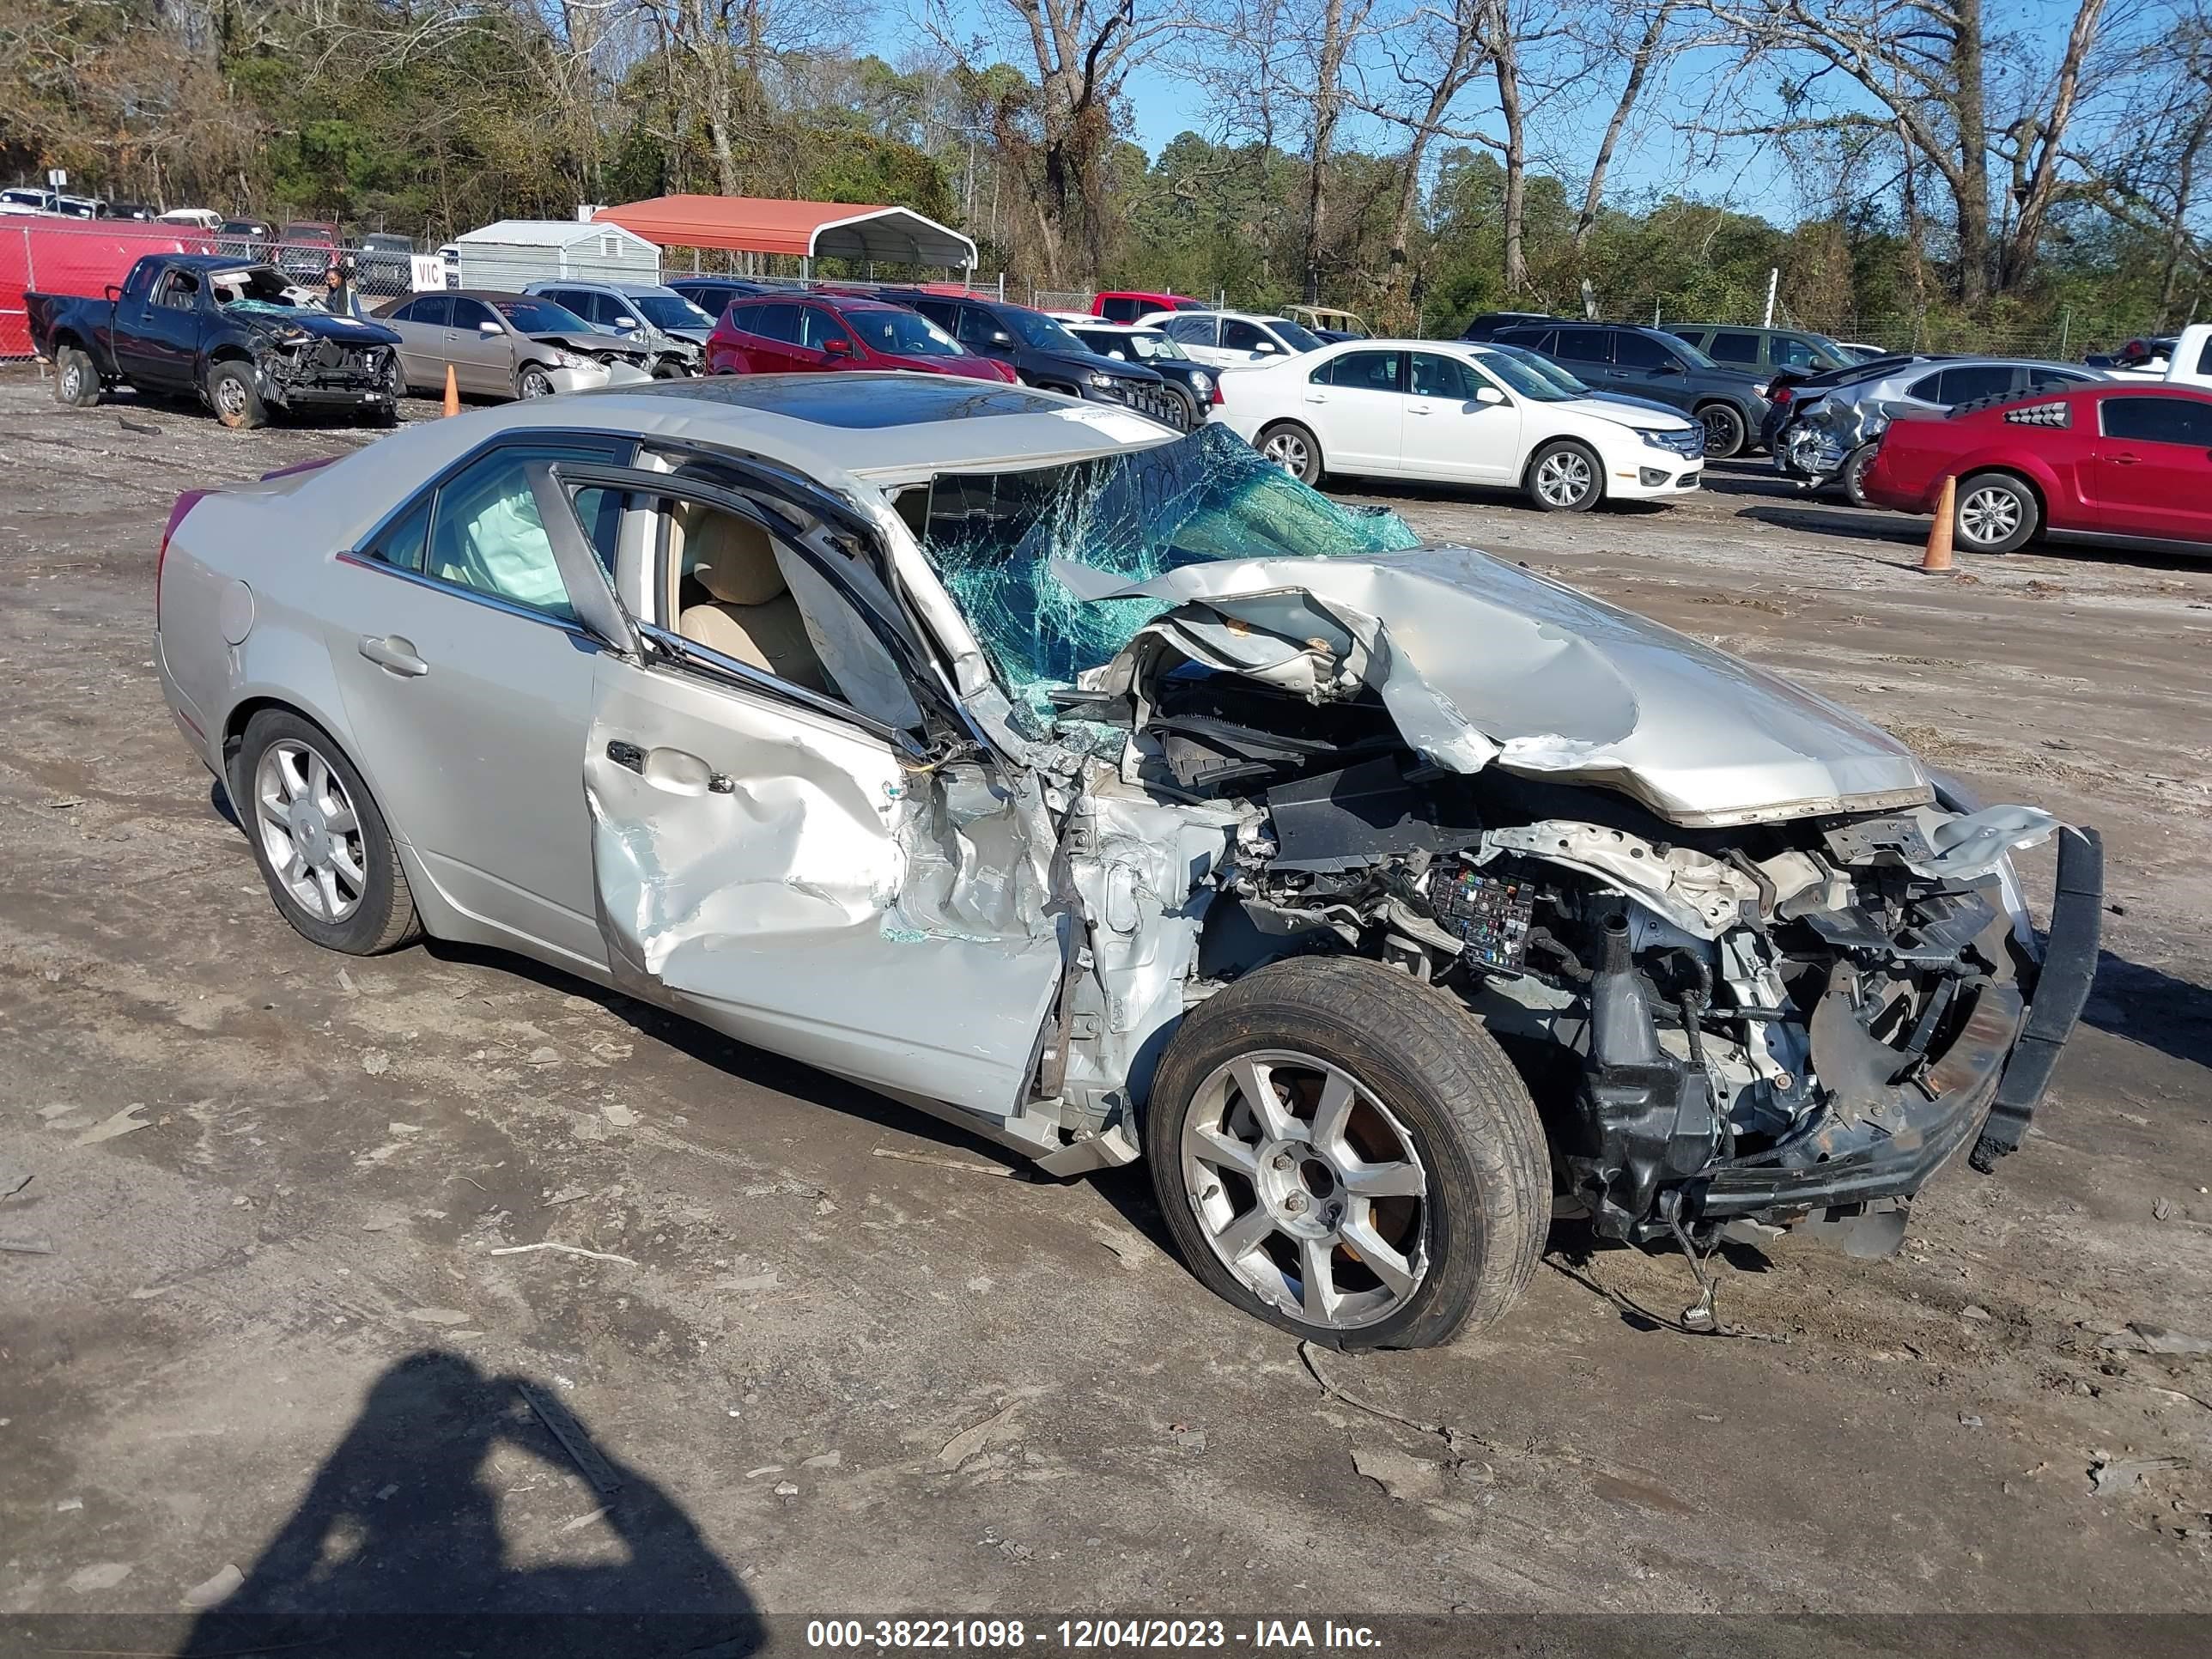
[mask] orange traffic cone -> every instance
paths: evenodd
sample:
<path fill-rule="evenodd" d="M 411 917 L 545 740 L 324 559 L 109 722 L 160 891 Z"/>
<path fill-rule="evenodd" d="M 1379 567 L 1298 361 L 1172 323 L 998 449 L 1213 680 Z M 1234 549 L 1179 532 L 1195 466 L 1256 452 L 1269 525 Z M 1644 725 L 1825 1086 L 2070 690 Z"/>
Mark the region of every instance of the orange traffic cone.
<path fill-rule="evenodd" d="M 454 367 L 449 363 L 446 368 L 443 408 L 443 415 L 450 417 L 461 412 Z"/>
<path fill-rule="evenodd" d="M 1927 573 L 1949 573 L 1953 568 L 1953 546 L 1957 487 L 1955 476 L 1945 477 L 1919 568 Z"/>

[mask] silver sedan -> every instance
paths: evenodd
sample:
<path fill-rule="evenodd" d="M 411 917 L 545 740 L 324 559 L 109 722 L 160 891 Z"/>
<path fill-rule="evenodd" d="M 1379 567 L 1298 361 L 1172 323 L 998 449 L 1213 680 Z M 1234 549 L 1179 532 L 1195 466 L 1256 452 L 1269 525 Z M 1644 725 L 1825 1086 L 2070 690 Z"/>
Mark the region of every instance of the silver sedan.
<path fill-rule="evenodd" d="M 486 289 L 418 294 L 390 307 L 376 319 L 399 335 L 398 356 L 410 390 L 434 394 L 441 389 L 450 367 L 459 394 L 471 397 L 528 398 L 646 382 L 652 378 L 646 356 L 600 332 L 551 301 L 532 296 Z"/>
<path fill-rule="evenodd" d="M 227 790 L 279 913 L 311 941 L 362 954 L 428 935 L 507 948 L 940 1113 L 1066 1175 L 1146 1158 L 1168 1225 L 1200 1278 L 1238 1306 L 1310 1339 L 1350 1346 L 1432 1344 L 1504 1313 L 1532 1273 L 1558 1197 L 1606 1236 L 1704 1253 L 1732 1221 L 1800 1222 L 1865 1255 L 1895 1247 L 1911 1196 L 1959 1152 L 1984 1165 L 2021 1143 L 2097 960 L 2099 843 L 2033 808 L 1963 802 L 1880 728 L 1763 672 L 1502 561 L 1419 541 L 1401 520 L 1336 507 L 1215 424 L 1178 435 L 1140 417 L 1012 386 L 859 373 L 663 383 L 422 422 L 331 464 L 179 501 L 157 566 L 158 663 L 180 732 Z M 2059 836 L 2048 951 L 2030 928 L 2009 854 Z"/>

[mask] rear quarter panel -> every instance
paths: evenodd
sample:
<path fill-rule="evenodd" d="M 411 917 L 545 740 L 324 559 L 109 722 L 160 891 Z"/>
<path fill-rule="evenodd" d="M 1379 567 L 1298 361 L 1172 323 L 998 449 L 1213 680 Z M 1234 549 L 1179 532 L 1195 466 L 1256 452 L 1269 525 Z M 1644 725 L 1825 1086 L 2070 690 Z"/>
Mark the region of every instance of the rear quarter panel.
<path fill-rule="evenodd" d="M 2079 483 L 2079 466 L 2094 441 L 2094 410 L 2077 407 L 2075 429 L 2026 428 L 1978 416 L 1968 421 L 1908 418 L 1894 421 L 1884 434 L 1875 465 L 1865 482 L 1869 495 L 1881 504 L 1906 511 L 1932 511 L 1946 476 L 1962 479 L 1979 471 L 2004 471 L 2028 479 L 2043 500 L 2047 521 L 2052 528 L 2087 528 L 2088 520 Z M 2079 429 L 2086 420 L 2091 428 L 2086 434 Z"/>

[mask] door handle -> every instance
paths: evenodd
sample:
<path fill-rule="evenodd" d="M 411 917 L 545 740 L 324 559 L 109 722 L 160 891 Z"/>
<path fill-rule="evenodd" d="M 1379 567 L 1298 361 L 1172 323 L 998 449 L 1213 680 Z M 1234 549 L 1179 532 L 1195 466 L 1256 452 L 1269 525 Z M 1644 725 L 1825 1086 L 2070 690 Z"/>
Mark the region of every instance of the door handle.
<path fill-rule="evenodd" d="M 1305 396 L 1304 401 L 1313 404 L 1323 404 L 1328 400 L 1324 394 L 1309 392 Z"/>
<path fill-rule="evenodd" d="M 1410 415 L 1418 415 L 1425 416 L 1432 412 L 1431 407 L 1425 404 L 1408 404 L 1406 411 Z"/>
<path fill-rule="evenodd" d="M 609 740 L 605 746 L 605 757 L 612 763 L 641 775 L 644 771 L 645 752 L 640 746 L 622 740 Z"/>
<path fill-rule="evenodd" d="M 608 760 L 635 773 L 647 781 L 671 793 L 688 795 L 734 793 L 735 785 L 730 775 L 714 771 L 705 761 L 686 751 L 662 747 L 649 752 L 639 745 L 623 739 L 611 739 L 605 747 Z"/>
<path fill-rule="evenodd" d="M 420 678 L 429 671 L 428 663 L 417 655 L 410 641 L 396 636 L 362 636 L 357 647 L 362 657 L 402 678 Z"/>
<path fill-rule="evenodd" d="M 2114 464 L 2124 465 L 2133 465 L 2140 463 L 2142 457 L 2131 452 L 2123 452 L 2108 457 Z"/>

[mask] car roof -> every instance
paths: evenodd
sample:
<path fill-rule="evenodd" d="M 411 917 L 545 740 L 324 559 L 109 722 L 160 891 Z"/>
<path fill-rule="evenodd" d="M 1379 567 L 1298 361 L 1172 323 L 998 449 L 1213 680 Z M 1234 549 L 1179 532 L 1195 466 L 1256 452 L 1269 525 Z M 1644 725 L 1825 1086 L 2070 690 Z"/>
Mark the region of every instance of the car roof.
<path fill-rule="evenodd" d="M 216 253 L 157 253 L 144 257 L 161 259 L 165 263 L 204 270 L 218 269 L 277 269 L 270 262 L 242 256 Z"/>

